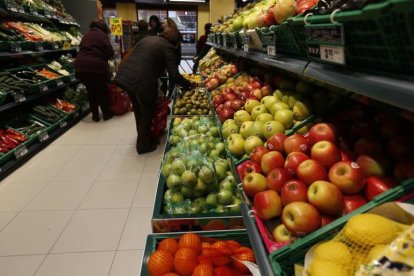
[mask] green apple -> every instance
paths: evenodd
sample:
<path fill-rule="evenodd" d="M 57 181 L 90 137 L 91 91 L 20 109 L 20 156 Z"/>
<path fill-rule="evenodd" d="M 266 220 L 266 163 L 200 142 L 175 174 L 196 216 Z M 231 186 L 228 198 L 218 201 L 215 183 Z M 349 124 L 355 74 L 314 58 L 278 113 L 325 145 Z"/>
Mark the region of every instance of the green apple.
<path fill-rule="evenodd" d="M 164 194 L 164 200 L 169 201 L 170 201 L 170 200 L 172 196 L 175 191 L 176 190 L 171 189 L 167 189 L 165 193 Z"/>
<path fill-rule="evenodd" d="M 198 214 L 202 212 L 202 209 L 200 205 L 193 202 L 191 205 L 191 206 L 188 211 L 191 214 Z"/>
<path fill-rule="evenodd" d="M 188 121 L 186 121 L 182 123 L 181 126 L 182 128 L 188 131 L 193 128 L 192 127 L 192 126 L 190 122 Z"/>
<path fill-rule="evenodd" d="M 275 105 L 274 103 L 270 109 L 270 113 L 274 116 L 275 115 L 277 111 L 286 109 L 290 109 L 288 104 L 281 102 L 276 102 Z"/>
<path fill-rule="evenodd" d="M 232 191 L 234 191 L 236 187 L 235 182 L 228 180 L 221 182 L 220 185 L 220 190 L 226 190 L 234 192 Z"/>
<path fill-rule="evenodd" d="M 225 147 L 224 143 L 222 142 L 217 142 L 215 145 L 215 149 L 220 153 L 222 153 L 224 151 Z"/>
<path fill-rule="evenodd" d="M 187 131 L 183 128 L 182 128 L 178 130 L 178 133 L 177 133 L 180 138 L 184 138 L 188 136 L 188 131 Z"/>
<path fill-rule="evenodd" d="M 197 182 L 197 176 L 190 170 L 185 170 L 181 176 L 181 181 L 183 184 L 183 185 L 191 187 L 195 185 Z"/>
<path fill-rule="evenodd" d="M 248 138 L 250 135 L 251 137 L 250 133 L 251 125 L 252 127 L 253 123 L 252 121 L 247 121 L 243 123 L 240 128 L 240 133 L 244 139 Z"/>
<path fill-rule="evenodd" d="M 171 166 L 172 172 L 177 175 L 181 175 L 185 170 L 186 169 L 184 161 L 181 159 L 176 159 L 172 162 Z"/>
<path fill-rule="evenodd" d="M 171 203 L 176 204 L 182 202 L 184 200 L 184 196 L 179 192 L 176 192 L 176 191 L 171 194 L 171 198 L 170 199 Z"/>
<path fill-rule="evenodd" d="M 201 144 L 197 144 L 199 145 L 199 150 L 200 148 L 201 153 L 206 154 L 208 154 L 210 152 L 210 148 L 208 144 L 206 143 L 199 143 Z"/>
<path fill-rule="evenodd" d="M 190 131 L 189 129 L 188 135 L 191 136 L 198 135 L 198 132 L 196 130 L 192 129 Z"/>
<path fill-rule="evenodd" d="M 216 209 L 215 207 L 215 212 L 218 213 L 224 213 L 226 212 L 226 208 L 222 205 L 217 205 Z"/>
<path fill-rule="evenodd" d="M 252 125 L 250 129 L 250 132 L 251 136 L 256 136 L 260 138 L 264 138 L 263 134 L 264 126 L 264 122 L 262 121 L 255 121 Z"/>
<path fill-rule="evenodd" d="M 182 118 L 175 118 L 173 122 L 173 127 L 180 125 L 182 121 Z"/>
<path fill-rule="evenodd" d="M 230 125 L 237 125 L 236 121 L 233 119 L 228 119 L 223 123 L 222 128 L 228 127 L 226 126 Z"/>
<path fill-rule="evenodd" d="M 258 115 L 263 113 L 267 113 L 267 110 L 265 106 L 263 105 L 259 105 L 254 107 L 251 113 L 251 116 L 253 120 L 257 120 L 256 119 Z"/>
<path fill-rule="evenodd" d="M 276 112 L 276 113 L 274 116 L 274 120 L 279 122 L 282 123 L 285 128 L 286 129 L 290 129 L 293 123 L 293 113 L 292 111 L 287 109 L 283 109 Z"/>
<path fill-rule="evenodd" d="M 241 16 L 236 17 L 233 21 L 233 31 L 237 31 L 241 29 L 243 26 L 243 17 Z"/>
<path fill-rule="evenodd" d="M 259 114 L 256 118 L 256 121 L 261 121 L 265 122 L 273 120 L 273 116 L 269 113 L 261 113 L 263 114 Z"/>
<path fill-rule="evenodd" d="M 251 117 L 249 113 L 245 110 L 238 110 L 234 115 L 234 119 L 239 127 L 240 126 L 241 126 L 243 122 L 250 121 L 251 121 Z"/>
<path fill-rule="evenodd" d="M 237 156 L 241 156 L 245 153 L 244 150 L 244 141 L 245 141 L 241 135 L 239 134 L 231 134 L 227 139 L 227 145 L 229 152 L 233 155 Z"/>
<path fill-rule="evenodd" d="M 260 105 L 260 102 L 254 99 L 248 99 L 246 102 L 244 107 L 247 112 L 251 114 L 254 107 Z"/>
<path fill-rule="evenodd" d="M 203 197 L 198 197 L 194 200 L 194 204 L 196 204 L 202 208 L 200 209 L 205 209 L 207 202 L 206 204 L 206 199 Z"/>
<path fill-rule="evenodd" d="M 215 170 L 217 175 L 219 179 L 222 179 L 226 177 L 228 169 L 229 169 L 229 164 L 228 160 L 219 158 L 221 159 L 216 160 L 214 164 Z"/>
<path fill-rule="evenodd" d="M 280 101 L 281 101 L 284 95 L 284 93 L 279 89 L 278 89 L 274 91 L 273 96 L 274 96 Z"/>
<path fill-rule="evenodd" d="M 263 134 L 266 139 L 267 139 L 277 133 L 284 133 L 285 129 L 282 123 L 272 120 L 273 121 L 269 121 L 264 124 Z"/>
<path fill-rule="evenodd" d="M 175 135 L 171 135 L 169 138 L 169 143 L 174 146 L 178 144 L 181 140 L 180 137 L 179 137 Z"/>
<path fill-rule="evenodd" d="M 216 126 L 212 126 L 214 127 L 211 127 L 209 131 L 211 136 L 215 137 L 219 137 L 219 128 Z"/>
<path fill-rule="evenodd" d="M 164 177 L 167 178 L 168 176 L 172 171 L 172 166 L 170 162 L 164 162 L 164 163 L 161 169 L 161 172 Z"/>
<path fill-rule="evenodd" d="M 253 150 L 254 148 L 258 146 L 263 145 L 263 142 L 259 137 L 255 136 L 249 136 L 245 141 L 244 145 L 244 149 L 246 154 L 250 154 Z"/>
<path fill-rule="evenodd" d="M 297 100 L 293 108 L 294 118 L 297 120 L 303 120 L 310 116 L 310 112 L 306 105 L 302 102 Z"/>
<path fill-rule="evenodd" d="M 222 128 L 222 132 L 223 136 L 225 139 L 229 137 L 232 134 L 238 133 L 239 132 L 239 128 L 237 124 L 229 124 L 231 125 L 227 125 L 227 126 Z"/>
<path fill-rule="evenodd" d="M 232 204 L 234 201 L 234 197 L 232 192 L 227 190 L 220 190 L 218 194 L 218 200 L 219 204 L 224 205 L 224 206 Z"/>
<path fill-rule="evenodd" d="M 180 176 L 174 174 L 170 174 L 167 179 L 166 184 L 167 182 L 167 187 L 171 189 L 176 189 L 180 187 L 182 182 Z"/>
<path fill-rule="evenodd" d="M 198 132 L 203 134 L 207 133 L 209 129 L 208 129 L 206 125 L 200 125 L 198 128 Z"/>
<path fill-rule="evenodd" d="M 212 149 L 208 155 L 209 157 L 215 160 L 216 159 L 220 156 L 220 152 L 216 149 Z"/>
<path fill-rule="evenodd" d="M 265 97 L 261 99 L 261 104 L 263 104 L 269 111 L 271 107 L 274 103 L 275 103 L 279 101 L 277 97 L 272 95 L 273 96 L 265 96 Z"/>
<path fill-rule="evenodd" d="M 215 178 L 214 171 L 214 170 L 207 166 L 202 166 L 199 172 L 198 171 L 198 176 L 200 179 L 202 181 L 206 183 L 210 183 L 214 181 L 214 176 Z"/>

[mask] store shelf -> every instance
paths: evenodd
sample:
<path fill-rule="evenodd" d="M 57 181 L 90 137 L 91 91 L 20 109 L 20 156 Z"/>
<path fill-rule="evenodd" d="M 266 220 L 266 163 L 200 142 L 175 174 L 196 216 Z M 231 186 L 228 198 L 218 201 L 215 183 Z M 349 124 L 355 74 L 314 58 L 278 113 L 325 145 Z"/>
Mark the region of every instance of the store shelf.
<path fill-rule="evenodd" d="M 18 106 L 45 96 L 48 95 L 52 94 L 70 85 L 75 84 L 79 81 L 75 79 L 75 80 L 68 83 L 64 83 L 64 85 L 56 87 L 51 89 L 46 92 L 36 94 L 26 97 L 26 99 L 25 101 L 17 102 L 12 102 L 4 104 L 0 106 L 0 113 L 14 108 Z"/>
<path fill-rule="evenodd" d="M 23 51 L 15 53 L 5 52 L 0 52 L 0 58 L 2 57 L 6 58 L 13 57 L 20 57 L 37 56 L 41 56 L 45 54 L 53 53 L 66 52 L 76 51 L 78 49 L 75 47 L 68 49 L 55 49 L 51 50 L 35 51 Z"/>
<path fill-rule="evenodd" d="M 383 76 L 366 73 L 352 69 L 352 68 L 303 60 L 281 56 L 275 57 L 271 57 L 265 54 L 256 52 L 247 52 L 217 45 L 213 43 L 207 43 L 216 48 L 238 57 L 243 57 L 259 63 L 264 64 L 290 72 L 295 73 L 300 76 L 324 82 L 388 104 L 410 111 L 414 112 L 414 101 L 412 101 L 414 94 L 414 79 L 406 79 L 389 76 Z"/>
<path fill-rule="evenodd" d="M 309 62 L 304 60 L 296 59 L 284 56 L 272 57 L 263 53 L 257 52 L 253 52 L 249 51 L 249 52 L 234 49 L 217 45 L 218 44 L 210 43 L 207 44 L 216 48 L 238 57 L 242 57 L 263 64 L 278 68 L 290 72 L 300 75 L 302 75 L 304 70 Z"/>
<path fill-rule="evenodd" d="M 39 141 L 27 147 L 27 152 L 24 156 L 19 159 L 14 158 L 8 161 L 4 164 L 0 166 L 0 181 L 2 180 L 26 162 L 36 154 L 68 130 L 76 124 L 90 112 L 89 108 L 82 111 L 80 115 L 67 123 L 65 126 L 58 128 L 50 133 L 49 134 L 48 139 L 41 142 Z"/>

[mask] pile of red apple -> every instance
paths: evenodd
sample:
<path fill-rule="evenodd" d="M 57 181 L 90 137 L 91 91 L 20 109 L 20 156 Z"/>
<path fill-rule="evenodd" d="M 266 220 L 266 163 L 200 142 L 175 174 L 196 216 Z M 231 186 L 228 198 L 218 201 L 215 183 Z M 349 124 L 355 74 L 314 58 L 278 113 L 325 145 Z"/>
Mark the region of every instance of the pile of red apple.
<path fill-rule="evenodd" d="M 359 154 L 356 159 L 352 159 L 351 154 L 343 149 L 340 145 L 338 134 L 333 125 L 324 123 L 320 123 L 313 126 L 306 135 L 297 134 L 287 137 L 281 133 L 275 134 L 267 140 L 266 147 L 258 146 L 252 152 L 249 160 L 236 167 L 241 178 L 245 194 L 252 200 L 256 213 L 261 219 L 266 220 L 280 217 L 282 223 L 273 230 L 273 237 L 276 242 L 286 242 L 295 237 L 304 236 L 337 218 L 356 209 L 383 192 L 398 184 L 390 177 L 385 176 L 380 164 L 374 157 L 364 153 Z"/>
<path fill-rule="evenodd" d="M 206 86 L 209 91 L 211 91 L 215 89 L 220 85 L 224 84 L 228 79 L 229 78 L 237 74 L 238 73 L 238 69 L 236 65 L 234 64 L 226 64 L 213 73 L 213 74 L 204 81 L 204 85 Z"/>

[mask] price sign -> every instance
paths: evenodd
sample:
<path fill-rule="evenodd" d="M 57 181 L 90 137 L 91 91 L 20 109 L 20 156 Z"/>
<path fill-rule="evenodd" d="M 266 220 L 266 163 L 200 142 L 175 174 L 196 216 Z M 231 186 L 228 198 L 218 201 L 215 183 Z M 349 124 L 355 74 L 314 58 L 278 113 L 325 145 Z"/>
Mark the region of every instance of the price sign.
<path fill-rule="evenodd" d="M 63 80 L 60 79 L 56 81 L 57 85 L 58 87 L 59 85 L 59 87 L 64 85 L 64 84 Z"/>
<path fill-rule="evenodd" d="M 17 159 L 19 160 L 20 159 L 28 153 L 28 148 L 27 150 L 26 146 L 23 145 L 19 146 L 19 147 L 15 149 L 14 154 L 16 158 Z"/>
<path fill-rule="evenodd" d="M 122 22 L 122 18 L 118 17 L 120 18 L 110 18 L 110 22 L 111 34 L 117 36 L 122 36 L 123 34 Z"/>
<path fill-rule="evenodd" d="M 17 93 L 13 95 L 14 99 L 16 103 L 20 103 L 26 101 L 26 98 L 24 94 L 22 93 Z"/>
<path fill-rule="evenodd" d="M 274 56 L 276 56 L 276 48 L 273 44 L 272 46 L 267 46 L 267 55 Z"/>
<path fill-rule="evenodd" d="M 35 42 L 35 50 L 38 51 L 42 51 L 44 50 L 43 43 L 44 42 Z"/>
<path fill-rule="evenodd" d="M 43 132 L 39 134 L 38 138 L 40 142 L 44 142 L 48 140 L 49 138 L 49 136 L 47 132 Z"/>
<path fill-rule="evenodd" d="M 63 122 L 60 122 L 59 126 L 60 124 L 60 128 L 63 128 L 67 126 L 67 122 L 65 121 L 61 121 Z"/>
<path fill-rule="evenodd" d="M 47 92 L 48 90 L 48 86 L 43 84 L 41 85 L 39 85 L 39 90 L 42 92 Z"/>
<path fill-rule="evenodd" d="M 21 52 L 22 50 L 20 42 L 10 42 L 10 52 L 15 53 Z"/>

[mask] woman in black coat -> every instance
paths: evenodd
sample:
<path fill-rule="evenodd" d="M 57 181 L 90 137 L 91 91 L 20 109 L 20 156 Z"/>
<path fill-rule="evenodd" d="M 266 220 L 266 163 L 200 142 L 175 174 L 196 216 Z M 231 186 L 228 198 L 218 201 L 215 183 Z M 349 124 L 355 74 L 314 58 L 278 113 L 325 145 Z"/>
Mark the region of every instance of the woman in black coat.
<path fill-rule="evenodd" d="M 192 84 L 179 74 L 177 63 L 176 47 L 179 36 L 177 27 L 173 20 L 166 18 L 163 23 L 164 32 L 159 36 L 148 36 L 141 40 L 132 51 L 126 60 L 122 63 L 114 80 L 114 83 L 127 92 L 130 96 L 133 105 L 138 135 L 137 142 L 137 152 L 140 154 L 156 150 L 156 142 L 151 139 L 151 124 L 158 94 L 158 84 L 157 80 L 162 73 L 167 70 L 170 76 L 176 80 L 176 83 L 188 89 Z"/>

